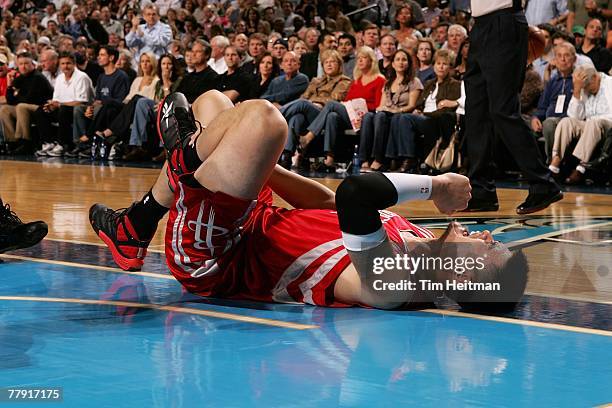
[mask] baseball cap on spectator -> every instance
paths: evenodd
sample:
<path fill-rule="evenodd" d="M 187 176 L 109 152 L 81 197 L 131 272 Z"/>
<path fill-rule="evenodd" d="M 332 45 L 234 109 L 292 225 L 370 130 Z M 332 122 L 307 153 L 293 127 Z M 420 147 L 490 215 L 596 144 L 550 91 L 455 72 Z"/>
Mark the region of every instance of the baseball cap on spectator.
<path fill-rule="evenodd" d="M 585 36 L 585 29 L 583 26 L 579 25 L 575 25 L 572 29 L 572 33 L 575 35 L 579 35 L 583 37 Z"/>
<path fill-rule="evenodd" d="M 5 65 L 9 64 L 8 63 L 8 59 L 6 55 L 2 53 L 0 53 L 0 64 Z"/>
<path fill-rule="evenodd" d="M 273 46 L 276 46 L 278 44 L 283 45 L 287 50 L 288 48 L 288 42 L 285 40 L 281 38 L 279 38 L 274 42 Z"/>
<path fill-rule="evenodd" d="M 50 41 L 49 37 L 45 36 L 42 36 L 38 38 L 37 44 L 43 44 L 48 46 L 51 45 L 51 41 Z"/>

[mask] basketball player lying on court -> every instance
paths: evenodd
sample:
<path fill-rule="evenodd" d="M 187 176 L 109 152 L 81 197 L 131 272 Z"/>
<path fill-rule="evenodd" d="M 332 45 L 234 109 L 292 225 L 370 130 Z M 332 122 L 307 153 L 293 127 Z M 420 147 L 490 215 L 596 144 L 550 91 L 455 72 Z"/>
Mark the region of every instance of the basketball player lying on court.
<path fill-rule="evenodd" d="M 318 183 L 285 170 L 276 164 L 287 138 L 287 123 L 274 106 L 263 100 L 247 101 L 235 107 L 223 94 L 212 90 L 196 100 L 191 110 L 183 94 L 171 94 L 160 105 L 157 128 L 170 156 L 152 190 L 126 210 L 118 212 L 96 203 L 90 210 L 90 221 L 95 231 L 108 246 L 119 266 L 127 270 L 139 270 L 158 221 L 170 210 L 165 239 L 165 251 L 170 272 L 188 291 L 203 296 L 271 302 L 295 302 L 334 307 L 357 305 L 386 309 L 423 307 L 444 293 L 464 306 L 469 303 L 513 307 L 523 294 L 527 277 L 527 261 L 521 252 L 512 253 L 486 232 L 469 235 L 459 223 L 451 223 L 440 238 L 385 209 L 398 203 L 411 200 L 431 200 L 442 213 L 448 214 L 465 208 L 471 196 L 469 180 L 455 173 L 432 177 L 404 174 L 373 173 L 345 178 L 335 193 Z M 380 261 L 405 255 L 413 258 L 436 257 L 455 260 L 472 256 L 483 260 L 483 268 L 473 267 L 459 275 L 457 271 L 444 269 L 411 271 L 387 261 L 384 273 L 374 272 Z M 478 290 L 461 290 L 452 285 L 432 290 L 420 285 L 408 289 L 409 282 L 500 283 L 501 290 L 488 293 Z M 273 191 L 296 209 L 279 208 L 272 205 Z"/>

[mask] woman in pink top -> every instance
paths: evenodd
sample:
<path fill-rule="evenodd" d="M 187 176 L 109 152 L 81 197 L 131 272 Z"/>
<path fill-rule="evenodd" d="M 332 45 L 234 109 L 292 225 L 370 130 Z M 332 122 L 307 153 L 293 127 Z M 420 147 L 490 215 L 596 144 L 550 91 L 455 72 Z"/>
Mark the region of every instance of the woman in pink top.
<path fill-rule="evenodd" d="M 317 166 L 312 170 L 331 172 L 335 172 L 335 162 L 334 158 L 338 143 L 338 137 L 346 129 L 351 127 L 349 116 L 345 107 L 341 102 L 329 101 L 308 128 L 308 133 L 300 138 L 300 146 L 303 150 L 316 139 L 324 136 L 324 150 L 326 157 L 324 162 Z M 380 74 L 375 53 L 370 47 L 364 46 L 357 51 L 357 60 L 354 72 L 355 81 L 351 85 L 344 101 L 360 98 L 365 99 L 369 111 L 374 111 L 379 106 L 385 81 L 384 75 Z"/>

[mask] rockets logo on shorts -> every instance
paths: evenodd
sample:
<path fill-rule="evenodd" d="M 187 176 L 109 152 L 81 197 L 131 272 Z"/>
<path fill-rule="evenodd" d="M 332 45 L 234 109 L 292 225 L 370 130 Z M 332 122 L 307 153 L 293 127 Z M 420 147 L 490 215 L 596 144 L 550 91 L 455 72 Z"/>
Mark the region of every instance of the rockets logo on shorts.
<path fill-rule="evenodd" d="M 202 222 L 205 207 L 205 203 L 203 200 L 200 205 L 199 212 L 196 220 L 188 221 L 187 225 L 190 230 L 194 232 L 194 241 L 193 248 L 200 250 L 210 250 L 210 256 L 215 257 L 215 248 L 213 245 L 213 237 L 228 236 L 229 230 L 225 228 L 214 225 L 215 215 L 215 211 L 212 207 L 208 213 L 208 218 L 206 222 Z M 226 248 L 232 245 L 229 241 L 226 244 Z M 239 234 L 236 238 L 238 243 L 240 236 Z M 205 237 L 201 236 L 204 231 Z"/>

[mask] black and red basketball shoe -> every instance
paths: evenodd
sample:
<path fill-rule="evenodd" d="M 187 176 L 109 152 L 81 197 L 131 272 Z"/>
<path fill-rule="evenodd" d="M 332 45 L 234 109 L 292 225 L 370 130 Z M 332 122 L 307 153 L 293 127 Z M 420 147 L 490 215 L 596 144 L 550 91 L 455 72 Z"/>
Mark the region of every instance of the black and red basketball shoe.
<path fill-rule="evenodd" d="M 164 146 L 168 153 L 168 173 L 173 191 L 177 180 L 180 175 L 195 171 L 196 170 L 187 168 L 185 161 L 183 149 L 189 144 L 193 135 L 201 131 L 201 127 L 195 119 L 189 104 L 185 96 L 181 93 L 175 92 L 165 97 L 159 105 L 157 119 L 157 128 L 159 136 Z"/>
<path fill-rule="evenodd" d="M 133 226 L 128 216 L 131 207 L 127 209 L 113 210 L 101 204 L 95 204 L 90 208 L 89 215 L 89 220 L 95 232 L 109 248 L 116 263 L 121 269 L 128 271 L 137 271 L 141 269 L 144 261 L 151 238 L 147 240 L 140 239 L 137 235 Z"/>

